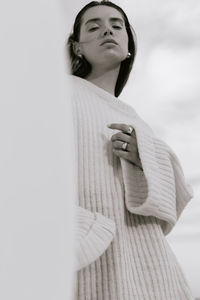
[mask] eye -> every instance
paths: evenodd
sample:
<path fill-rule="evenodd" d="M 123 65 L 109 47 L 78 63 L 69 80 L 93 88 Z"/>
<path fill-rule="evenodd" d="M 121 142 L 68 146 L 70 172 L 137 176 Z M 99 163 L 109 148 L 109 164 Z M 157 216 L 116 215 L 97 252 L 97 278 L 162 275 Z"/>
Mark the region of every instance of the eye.
<path fill-rule="evenodd" d="M 112 27 L 118 30 L 121 30 L 122 28 L 122 27 L 117 25 L 113 25 Z"/>
<path fill-rule="evenodd" d="M 95 31 L 99 29 L 99 27 L 93 27 L 88 30 L 90 32 Z"/>

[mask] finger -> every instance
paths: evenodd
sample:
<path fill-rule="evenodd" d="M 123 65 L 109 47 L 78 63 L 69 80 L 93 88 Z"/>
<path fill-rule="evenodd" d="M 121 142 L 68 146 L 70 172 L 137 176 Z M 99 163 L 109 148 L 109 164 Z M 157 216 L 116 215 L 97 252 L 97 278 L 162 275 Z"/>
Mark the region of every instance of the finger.
<path fill-rule="evenodd" d="M 119 132 L 115 134 L 111 137 L 111 141 L 113 142 L 117 140 L 124 142 L 127 142 L 132 145 L 136 145 L 137 143 L 135 135 L 132 136 L 131 134 L 131 136 L 121 132 Z"/>
<path fill-rule="evenodd" d="M 117 156 L 126 160 L 127 160 L 132 163 L 138 166 L 142 169 L 141 163 L 141 161 L 139 165 L 137 162 L 140 161 L 136 155 L 133 155 L 129 152 L 128 152 L 121 150 L 113 149 L 113 153 Z"/>
<path fill-rule="evenodd" d="M 126 133 L 119 132 L 115 134 L 111 137 L 111 141 L 115 141 L 117 140 L 125 142 L 130 142 L 131 138 L 130 136 L 125 134 Z"/>
<path fill-rule="evenodd" d="M 118 149 L 119 150 L 128 151 L 129 151 L 130 144 L 129 146 L 128 142 L 127 145 L 126 150 L 123 149 L 122 147 L 124 143 L 125 142 L 119 141 L 114 141 L 113 144 L 113 148 L 117 150 Z"/>
<path fill-rule="evenodd" d="M 126 133 L 127 133 L 127 132 L 129 129 L 130 125 L 129 125 L 122 123 L 112 123 L 106 126 L 111 129 L 115 129 L 120 130 Z"/>
<path fill-rule="evenodd" d="M 121 150 L 113 149 L 113 153 L 118 156 L 125 159 L 130 161 L 130 157 L 129 152 L 127 152 L 123 150 Z"/>
<path fill-rule="evenodd" d="M 113 149 L 117 150 L 121 150 L 123 152 L 129 152 L 129 154 L 131 161 L 133 161 L 139 156 L 137 147 L 134 145 L 130 145 L 132 144 L 127 143 L 127 145 L 126 149 L 122 149 L 124 142 L 120 141 L 116 141 L 112 143 Z"/>

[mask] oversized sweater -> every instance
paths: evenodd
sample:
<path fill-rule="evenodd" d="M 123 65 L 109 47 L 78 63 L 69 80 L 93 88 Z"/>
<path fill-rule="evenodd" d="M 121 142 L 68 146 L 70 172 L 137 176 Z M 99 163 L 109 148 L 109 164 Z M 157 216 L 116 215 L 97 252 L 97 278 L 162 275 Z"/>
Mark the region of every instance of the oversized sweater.
<path fill-rule="evenodd" d="M 82 210 L 81 219 L 87 218 L 87 214 L 101 214 L 105 221 L 104 229 L 106 242 L 103 242 L 104 233 L 100 234 L 99 244 L 103 244 L 99 253 L 95 258 L 95 249 L 98 248 L 98 243 L 92 242 L 92 230 L 94 223 L 86 230 L 87 234 L 82 236 L 82 242 L 87 239 L 90 231 L 90 243 L 83 245 L 84 250 L 80 257 L 85 261 L 79 269 L 77 276 L 74 299 L 82 300 L 189 300 L 193 298 L 183 273 L 165 237 L 173 228 L 185 206 L 192 197 L 192 191 L 186 182 L 179 162 L 176 156 L 170 148 L 155 136 L 147 124 L 140 118 L 132 107 L 100 88 L 84 79 L 69 75 L 72 89 L 71 99 L 73 106 L 73 113 L 75 129 L 78 183 L 78 197 L 77 204 Z M 111 130 L 106 126 L 111 123 L 123 123 L 131 125 L 135 130 L 142 170 L 130 162 L 115 155 L 112 150 L 111 136 L 118 130 Z M 91 260 L 90 253 L 94 253 Z M 100 227 L 102 226 L 103 218 Z"/>

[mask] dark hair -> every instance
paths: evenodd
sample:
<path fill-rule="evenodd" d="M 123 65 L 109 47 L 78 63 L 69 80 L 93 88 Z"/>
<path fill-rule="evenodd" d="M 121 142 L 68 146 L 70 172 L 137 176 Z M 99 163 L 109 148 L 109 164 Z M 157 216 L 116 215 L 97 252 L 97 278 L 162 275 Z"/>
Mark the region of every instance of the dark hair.
<path fill-rule="evenodd" d="M 127 16 L 121 8 L 115 4 L 109 1 L 92 1 L 82 8 L 76 17 L 73 28 L 73 33 L 69 37 L 67 41 L 68 53 L 70 57 L 71 69 L 71 74 L 83 78 L 90 74 L 92 67 L 90 63 L 83 57 L 79 57 L 74 53 L 74 49 L 73 45 L 75 41 L 79 42 L 81 24 L 83 15 L 89 8 L 102 5 L 112 7 L 119 11 L 122 15 L 124 19 L 126 29 L 128 37 L 128 51 L 130 52 L 131 56 L 123 61 L 121 63 L 120 69 L 115 88 L 115 96 L 118 97 L 122 91 L 129 77 L 132 68 L 136 53 L 136 37 L 135 33 L 133 29 L 129 23 Z"/>

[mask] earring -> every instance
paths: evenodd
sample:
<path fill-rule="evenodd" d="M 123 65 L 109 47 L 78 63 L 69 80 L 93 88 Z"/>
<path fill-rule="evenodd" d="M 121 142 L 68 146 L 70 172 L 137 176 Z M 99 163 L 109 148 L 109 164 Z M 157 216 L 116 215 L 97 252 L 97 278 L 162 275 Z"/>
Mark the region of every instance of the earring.
<path fill-rule="evenodd" d="M 131 53 L 129 52 L 128 51 L 127 58 L 130 58 L 131 57 Z"/>

